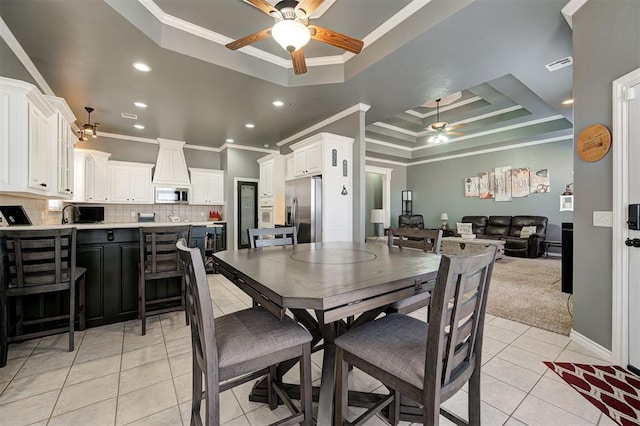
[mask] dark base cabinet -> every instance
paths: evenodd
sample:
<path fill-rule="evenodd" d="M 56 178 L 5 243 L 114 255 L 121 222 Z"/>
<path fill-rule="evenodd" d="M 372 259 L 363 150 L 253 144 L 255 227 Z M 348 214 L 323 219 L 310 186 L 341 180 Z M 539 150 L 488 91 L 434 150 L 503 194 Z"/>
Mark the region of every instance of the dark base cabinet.
<path fill-rule="evenodd" d="M 137 294 L 139 251 L 139 236 L 137 228 L 106 230 L 78 230 L 77 265 L 87 268 L 86 291 L 86 312 L 87 326 L 92 327 L 137 318 Z"/>
<path fill-rule="evenodd" d="M 122 228 L 106 230 L 78 230 L 77 265 L 87 268 L 86 289 L 86 313 L 87 327 L 92 327 L 134 319 L 138 318 L 138 264 L 140 260 L 139 245 L 139 232 L 137 228 Z M 179 278 L 155 281 L 153 285 L 148 285 L 146 294 L 147 300 L 179 295 L 181 291 L 181 283 Z"/>

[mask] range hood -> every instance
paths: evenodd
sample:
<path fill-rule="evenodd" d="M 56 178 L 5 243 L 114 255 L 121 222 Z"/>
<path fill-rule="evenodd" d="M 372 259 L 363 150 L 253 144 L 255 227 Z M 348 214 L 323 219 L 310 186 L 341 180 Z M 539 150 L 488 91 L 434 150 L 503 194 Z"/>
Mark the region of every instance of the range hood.
<path fill-rule="evenodd" d="M 157 140 L 160 147 L 153 177 L 153 184 L 157 186 L 167 186 L 188 187 L 191 185 L 183 149 L 185 142 L 158 138 Z"/>

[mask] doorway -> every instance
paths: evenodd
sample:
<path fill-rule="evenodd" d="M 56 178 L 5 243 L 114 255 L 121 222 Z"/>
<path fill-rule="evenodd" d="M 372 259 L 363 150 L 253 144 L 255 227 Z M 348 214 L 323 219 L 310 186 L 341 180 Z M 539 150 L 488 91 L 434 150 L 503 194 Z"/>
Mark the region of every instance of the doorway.
<path fill-rule="evenodd" d="M 640 114 L 640 68 L 613 82 L 613 139 L 612 143 L 613 157 L 613 235 L 612 266 L 613 298 L 612 311 L 612 348 L 613 362 L 627 367 L 636 373 L 640 373 L 640 248 L 625 244 L 640 238 L 640 230 L 630 229 L 629 204 L 640 204 L 640 172 L 634 163 L 640 156 L 640 122 L 637 118 Z"/>
<path fill-rule="evenodd" d="M 247 181 L 237 181 L 237 215 L 236 219 L 237 227 L 237 249 L 249 248 L 250 244 L 248 234 L 248 228 L 258 228 L 258 183 Z"/>
<path fill-rule="evenodd" d="M 374 235 L 374 226 L 370 220 L 371 209 L 380 208 L 384 209 L 384 228 L 388 228 L 391 224 L 391 208 L 390 204 L 391 194 L 391 173 L 393 169 L 367 165 L 365 166 L 366 182 L 365 207 L 365 236 Z"/>

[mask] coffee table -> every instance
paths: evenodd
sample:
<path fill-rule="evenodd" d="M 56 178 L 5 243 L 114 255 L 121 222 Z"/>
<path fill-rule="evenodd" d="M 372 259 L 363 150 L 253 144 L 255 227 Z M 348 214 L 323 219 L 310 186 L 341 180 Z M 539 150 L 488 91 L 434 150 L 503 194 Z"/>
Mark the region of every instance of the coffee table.
<path fill-rule="evenodd" d="M 505 241 L 488 239 L 464 239 L 461 237 L 443 237 L 441 245 L 441 253 L 446 254 L 472 254 L 484 251 L 484 249 L 490 246 L 496 246 L 496 260 L 504 258 L 504 251 Z"/>

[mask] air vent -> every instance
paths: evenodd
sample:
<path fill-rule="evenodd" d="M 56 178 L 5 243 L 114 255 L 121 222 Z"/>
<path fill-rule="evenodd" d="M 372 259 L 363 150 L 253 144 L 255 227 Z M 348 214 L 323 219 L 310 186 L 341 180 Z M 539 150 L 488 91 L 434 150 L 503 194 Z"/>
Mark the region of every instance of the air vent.
<path fill-rule="evenodd" d="M 137 120 L 138 117 L 137 114 L 129 113 L 121 113 L 121 117 L 127 119 Z"/>
<path fill-rule="evenodd" d="M 572 56 L 568 56 L 568 57 L 563 58 L 553 62 L 546 65 L 544 66 L 551 72 L 553 72 L 571 65 L 573 64 L 573 60 Z"/>

